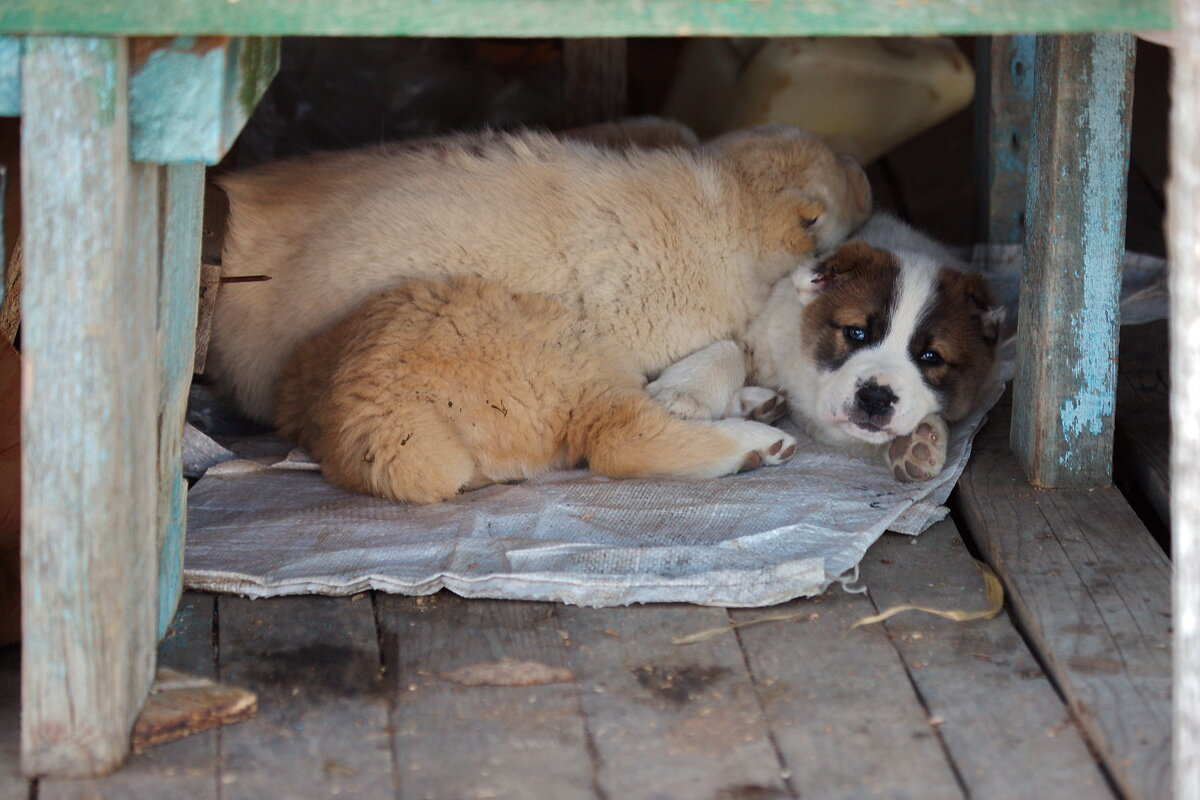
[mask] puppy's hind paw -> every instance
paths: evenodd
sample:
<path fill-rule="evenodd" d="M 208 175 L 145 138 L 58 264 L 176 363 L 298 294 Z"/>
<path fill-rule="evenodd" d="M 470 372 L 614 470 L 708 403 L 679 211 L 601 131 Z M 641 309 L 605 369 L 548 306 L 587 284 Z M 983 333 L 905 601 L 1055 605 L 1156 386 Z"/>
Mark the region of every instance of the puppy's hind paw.
<path fill-rule="evenodd" d="M 887 450 L 887 460 L 893 475 L 899 482 L 916 482 L 930 480 L 942 471 L 946 459 L 949 435 L 947 425 L 938 415 L 929 415 L 920 422 L 912 434 L 893 439 Z"/>
<path fill-rule="evenodd" d="M 734 419 L 716 423 L 723 431 L 735 439 L 742 451 L 736 472 L 744 472 L 763 466 L 775 466 L 783 463 L 794 455 L 796 448 L 796 440 L 788 434 L 778 429 L 762 423 L 746 420 Z"/>
<path fill-rule="evenodd" d="M 787 413 L 786 397 L 781 393 L 764 387 L 748 386 L 740 389 L 733 395 L 725 411 L 724 417 L 747 419 L 768 423 L 776 422 Z"/>

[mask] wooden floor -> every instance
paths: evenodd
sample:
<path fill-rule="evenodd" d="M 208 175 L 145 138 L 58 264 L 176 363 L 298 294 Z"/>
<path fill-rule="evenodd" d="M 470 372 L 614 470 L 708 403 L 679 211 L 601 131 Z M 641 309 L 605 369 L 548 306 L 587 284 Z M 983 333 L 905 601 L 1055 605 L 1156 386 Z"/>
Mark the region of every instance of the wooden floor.
<path fill-rule="evenodd" d="M 445 593 L 424 600 L 370 593 L 344 599 L 303 597 L 259 601 L 189 593 L 161 650 L 161 664 L 257 690 L 261 705 L 256 719 L 151 749 L 105 780 L 28 782 L 17 774 L 18 648 L 0 649 L 0 798 L 384 798 L 572 800 L 842 798 L 1156 799 L 1170 797 L 1170 566 L 1164 551 L 1167 434 L 1165 326 L 1153 324 L 1124 332 L 1118 439 L 1118 488 L 1079 492 L 1035 492 L 1020 476 L 1007 447 L 1007 408 L 1002 403 L 981 435 L 953 502 L 953 517 L 915 539 L 888 534 L 862 562 L 863 595 L 832 588 L 825 596 L 760 611 L 664 605 L 597 610 L 538 603 L 463 600 Z M 896 151 L 871 172 L 882 202 L 952 242 L 970 239 L 969 115 L 961 115 Z M 1161 254 L 1162 117 L 1166 95 L 1139 70 L 1129 248 Z M 961 624 L 914 612 L 856 629 L 853 621 L 899 603 L 971 609 L 984 607 L 984 587 L 973 553 L 997 570 L 1007 590 L 1006 611 L 994 619 Z M 734 623 L 744 626 L 697 644 L 675 645 L 673 639 Z M 506 686 L 530 675 L 549 675 L 558 682 Z M 1165 64 L 1162 51 L 1142 47 L 1142 62 Z M 745 625 L 784 611 L 793 619 Z"/>

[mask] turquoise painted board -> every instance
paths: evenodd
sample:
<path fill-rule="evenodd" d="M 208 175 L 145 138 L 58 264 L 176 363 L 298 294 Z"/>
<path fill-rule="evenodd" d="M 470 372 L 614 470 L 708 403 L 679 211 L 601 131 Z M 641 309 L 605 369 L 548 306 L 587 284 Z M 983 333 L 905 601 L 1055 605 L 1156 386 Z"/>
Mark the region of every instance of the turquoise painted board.
<path fill-rule="evenodd" d="M 155 38 L 134 39 L 131 46 L 130 111 L 132 131 L 131 152 L 135 160 L 159 163 L 217 163 L 233 143 L 279 67 L 279 41 L 273 38 L 188 37 L 163 39 Z"/>
<path fill-rule="evenodd" d="M 159 371 L 158 492 L 158 633 L 163 636 L 173 616 L 182 590 L 183 549 L 186 524 L 186 487 L 182 474 L 182 435 L 194 356 L 199 286 L 204 168 L 198 164 L 176 164 L 162 168 L 164 182 L 161 213 L 162 238 L 158 306 Z"/>
<path fill-rule="evenodd" d="M 252 35 L 571 36 L 805 35 L 826 34 L 875 35 L 893 34 L 1066 32 L 1170 29 L 1170 0 L 927 0 L 919 3 L 890 0 L 339 0 L 155 0 L 6 0 L 0 7 L 0 32 L 153 35 Z"/>
<path fill-rule="evenodd" d="M 22 333 L 23 378 L 22 661 L 22 768 L 29 775 L 86 776 L 114 768 L 127 754 L 131 726 L 149 689 L 154 671 L 157 567 L 155 531 L 157 403 L 158 168 L 130 163 L 128 156 L 127 51 L 124 40 L 38 37 L 26 41 L 22 64 L 22 150 L 25 266 Z"/>
<path fill-rule="evenodd" d="M 1110 482 L 1119 312 L 1119 294 L 1124 241 L 1134 47 L 1131 35 L 1038 37 L 1035 71 L 1038 75 L 1029 185 L 1024 269 L 1021 281 L 1018 337 L 1020 343 L 1014 387 L 1011 447 L 1034 484 L 1051 488 L 1099 486 Z"/>
<path fill-rule="evenodd" d="M 20 73 L 21 39 L 13 36 L 0 36 L 0 116 L 18 116 L 20 112 L 20 94 L 21 90 Z"/>
<path fill-rule="evenodd" d="M 991 37 L 987 46 L 977 47 L 976 148 L 976 172 L 979 177 L 979 216 L 978 235 L 981 240 L 996 244 L 1015 244 L 1023 241 L 1027 174 L 1029 166 L 1029 150 L 1034 99 L 1034 62 L 1036 37 L 1031 35 Z"/>

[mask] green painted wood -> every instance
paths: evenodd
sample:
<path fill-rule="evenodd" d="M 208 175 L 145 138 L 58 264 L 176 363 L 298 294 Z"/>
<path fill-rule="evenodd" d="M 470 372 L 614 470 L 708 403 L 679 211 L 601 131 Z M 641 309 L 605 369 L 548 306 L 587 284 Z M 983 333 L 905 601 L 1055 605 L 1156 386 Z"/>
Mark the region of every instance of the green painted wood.
<path fill-rule="evenodd" d="M 182 571 L 186 516 L 186 488 L 182 473 L 182 435 L 194 356 L 200 265 L 204 168 L 198 164 L 178 164 L 161 168 L 164 176 L 161 208 L 162 238 L 158 306 L 159 358 L 158 505 L 159 599 L 158 622 L 160 637 L 173 618 L 182 588 Z"/>
<path fill-rule="evenodd" d="M 978 239 L 995 244 L 1013 244 L 1023 241 L 1027 174 L 1029 158 L 1029 142 L 1034 101 L 1034 52 L 1036 36 L 993 36 L 977 43 L 976 56 L 977 73 L 975 153 L 979 203 Z"/>
<path fill-rule="evenodd" d="M 1029 184 L 1024 270 L 1021 283 L 1014 409 L 1011 438 L 1013 450 L 1035 486 L 1056 488 L 1100 486 L 1110 484 L 1119 314 L 1119 294 L 1124 242 L 1134 47 L 1131 35 L 1040 37 L 1035 68 L 1038 76 Z"/>
<path fill-rule="evenodd" d="M 895 2 L 891 0 L 446 0 L 345 0 L 333 6 L 326 0 L 160 0 L 150 3 L 138 0 L 8 0 L 0 6 L 0 32 L 155 35 L 214 34 L 247 35 L 575 36 L 620 36 L 884 34 L 1059 32 L 1168 29 L 1171 23 L 1168 0 L 941 0 L 937 2 Z"/>
<path fill-rule="evenodd" d="M 20 73 L 21 39 L 13 36 L 0 36 L 0 116 L 18 116 L 20 112 L 20 94 L 21 90 Z"/>
<path fill-rule="evenodd" d="M 134 160 L 162 163 L 198 162 L 215 165 L 232 145 L 279 67 L 279 39 L 258 37 L 187 37 L 167 39 L 133 39 L 130 85 L 131 151 Z"/>
<path fill-rule="evenodd" d="M 23 295 L 22 352 L 25 371 L 22 403 L 23 471 L 22 569 L 23 579 L 22 759 L 25 772 L 35 775 L 83 776 L 110 770 L 126 756 L 130 729 L 153 680 L 157 578 L 155 530 L 156 377 L 155 306 L 157 293 L 158 169 L 128 162 L 127 60 L 124 40 L 45 37 L 28 41 L 23 59 L 22 129 L 25 280 Z"/>

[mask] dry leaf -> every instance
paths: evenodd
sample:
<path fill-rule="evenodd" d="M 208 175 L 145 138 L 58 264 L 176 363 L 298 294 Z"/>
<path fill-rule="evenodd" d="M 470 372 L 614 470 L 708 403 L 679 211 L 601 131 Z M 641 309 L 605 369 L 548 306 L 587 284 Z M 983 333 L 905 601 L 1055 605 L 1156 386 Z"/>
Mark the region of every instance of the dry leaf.
<path fill-rule="evenodd" d="M 977 560 L 975 562 L 982 575 L 985 585 L 985 591 L 988 608 L 982 611 L 942 610 L 916 605 L 901 605 L 890 608 L 878 614 L 862 618 L 852 625 L 850 629 L 883 621 L 905 611 L 920 611 L 958 622 L 994 618 L 1002 611 L 1004 599 L 1004 591 L 1000 580 L 996 574 L 988 565 Z"/>

